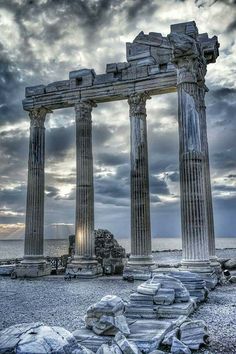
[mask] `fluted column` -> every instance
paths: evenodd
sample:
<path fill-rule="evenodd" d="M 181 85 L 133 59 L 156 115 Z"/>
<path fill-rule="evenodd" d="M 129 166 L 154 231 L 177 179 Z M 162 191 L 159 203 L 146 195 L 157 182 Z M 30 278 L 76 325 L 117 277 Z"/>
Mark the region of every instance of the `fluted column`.
<path fill-rule="evenodd" d="M 43 261 L 44 253 L 44 176 L 45 154 L 45 129 L 44 124 L 46 115 L 49 111 L 43 107 L 38 109 L 35 109 L 29 112 L 30 122 L 29 158 L 28 163 L 28 175 L 27 198 L 26 214 L 25 233 L 24 256 L 24 262 L 39 262 Z"/>
<path fill-rule="evenodd" d="M 129 96 L 128 102 L 130 109 L 130 138 L 131 150 L 130 154 L 131 164 L 130 180 L 131 184 L 131 255 L 129 260 L 129 264 L 134 264 L 147 265 L 154 264 L 152 257 L 150 221 L 150 208 L 149 185 L 148 157 L 147 136 L 146 113 L 146 101 L 149 96 L 145 93 L 139 93 Z"/>
<path fill-rule="evenodd" d="M 188 36 L 181 33 L 171 33 L 169 37 L 173 50 L 173 61 L 176 65 L 177 71 L 178 109 L 179 131 L 179 152 L 180 174 L 181 217 L 182 233 L 182 246 L 183 250 L 182 259 L 182 266 L 188 268 L 210 270 L 208 238 L 208 226 L 207 199 L 209 195 L 207 194 L 206 177 L 206 128 L 202 122 L 202 99 L 200 89 L 204 83 L 206 71 L 206 61 L 201 50 L 197 37 L 197 30 Z"/>
<path fill-rule="evenodd" d="M 89 101 L 80 101 L 75 105 L 76 121 L 76 157 L 77 171 L 76 194 L 76 220 L 75 253 L 74 259 L 94 259 L 94 195 L 93 172 L 92 138 L 92 119 L 91 117 L 92 107 L 96 105 Z"/>
<path fill-rule="evenodd" d="M 205 94 L 208 90 L 204 84 L 198 87 L 199 95 L 199 107 L 201 118 L 202 145 L 205 156 L 204 167 L 205 188 L 206 198 L 207 217 L 208 225 L 208 237 L 209 255 L 210 261 L 216 261 L 217 259 L 215 251 L 215 239 L 214 226 L 213 207 L 212 198 L 211 179 L 210 175 L 209 152 L 208 147 L 207 130 L 206 113 L 205 98 Z"/>

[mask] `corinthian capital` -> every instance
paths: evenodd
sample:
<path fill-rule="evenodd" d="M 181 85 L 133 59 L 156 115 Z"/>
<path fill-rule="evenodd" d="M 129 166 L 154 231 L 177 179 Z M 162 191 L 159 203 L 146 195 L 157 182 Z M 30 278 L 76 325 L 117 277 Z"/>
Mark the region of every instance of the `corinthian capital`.
<path fill-rule="evenodd" d="M 44 127 L 44 124 L 46 116 L 47 113 L 51 113 L 52 112 L 48 109 L 44 107 L 39 107 L 41 108 L 35 108 L 29 111 L 30 123 L 31 121 L 31 127 Z"/>
<path fill-rule="evenodd" d="M 144 93 L 135 93 L 130 95 L 128 99 L 128 101 L 130 108 L 130 114 L 131 116 L 138 115 L 146 115 L 146 100 L 151 98 L 147 92 L 142 92 Z"/>
<path fill-rule="evenodd" d="M 181 33 L 177 33 L 173 32 L 168 37 L 172 47 L 172 61 L 177 68 L 177 84 L 186 82 L 191 83 L 196 83 L 203 82 L 206 74 L 206 67 L 207 63 L 202 51 L 200 43 L 197 38 Z"/>
<path fill-rule="evenodd" d="M 92 108 L 97 106 L 96 103 L 90 100 L 79 100 L 75 105 L 76 119 L 79 120 L 86 120 L 91 119 L 91 116 Z"/>

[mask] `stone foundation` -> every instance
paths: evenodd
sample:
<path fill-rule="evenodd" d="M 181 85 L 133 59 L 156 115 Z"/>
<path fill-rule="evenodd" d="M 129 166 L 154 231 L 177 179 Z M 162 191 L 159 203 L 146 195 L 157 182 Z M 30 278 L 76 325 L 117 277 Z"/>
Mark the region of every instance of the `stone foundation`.
<path fill-rule="evenodd" d="M 102 275 L 103 271 L 101 265 L 95 260 L 84 260 L 78 261 L 74 260 L 72 261 L 67 266 L 67 268 L 65 273 L 65 277 L 72 278 L 83 278 L 85 279 L 94 278 Z"/>
<path fill-rule="evenodd" d="M 21 263 L 16 265 L 15 270 L 12 274 L 12 277 L 22 278 L 30 278 L 37 277 L 46 276 L 51 274 L 51 265 L 45 261 L 44 261 L 37 263 L 27 263 L 23 261 Z"/>

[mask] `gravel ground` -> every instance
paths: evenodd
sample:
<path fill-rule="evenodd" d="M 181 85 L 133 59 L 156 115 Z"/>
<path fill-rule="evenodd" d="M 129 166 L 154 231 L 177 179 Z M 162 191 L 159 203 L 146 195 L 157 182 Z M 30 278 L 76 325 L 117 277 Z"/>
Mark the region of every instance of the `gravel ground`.
<path fill-rule="evenodd" d="M 80 324 L 82 319 L 85 314 L 88 307 L 106 294 L 115 294 L 121 296 L 124 300 L 128 300 L 130 292 L 137 287 L 138 282 L 132 283 L 125 282 L 119 277 L 103 277 L 87 281 L 85 280 L 79 280 L 65 281 L 63 276 L 53 276 L 30 280 L 22 280 L 20 279 L 12 280 L 8 277 L 0 277 L 0 330 L 17 323 L 43 321 L 45 324 L 62 326 L 70 331 L 76 330 Z M 208 348 L 194 353 L 217 354 L 221 353 L 228 354 L 236 354 L 236 284 L 218 286 L 214 291 L 210 293 L 209 298 L 204 304 L 200 305 L 192 316 L 193 319 L 203 319 L 208 325 L 211 341 Z M 178 251 L 162 252 L 154 253 L 155 259 L 158 259 L 160 263 L 167 263 L 178 262 L 182 254 Z M 231 258 L 236 256 L 236 250 L 221 250 L 216 253 L 221 258 Z"/>

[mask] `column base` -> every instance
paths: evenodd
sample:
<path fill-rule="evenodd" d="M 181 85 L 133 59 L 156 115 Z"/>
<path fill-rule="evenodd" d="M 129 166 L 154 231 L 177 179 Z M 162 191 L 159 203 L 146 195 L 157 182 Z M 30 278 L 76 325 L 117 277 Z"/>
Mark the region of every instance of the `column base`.
<path fill-rule="evenodd" d="M 50 275 L 51 273 L 51 266 L 45 259 L 37 257 L 27 257 L 23 259 L 21 263 L 16 265 L 14 272 L 12 274 L 12 278 L 16 277 L 17 278 L 32 278 Z"/>
<path fill-rule="evenodd" d="M 131 278 L 135 280 L 146 280 L 151 278 L 152 276 L 152 271 L 156 269 L 156 265 L 153 259 L 152 255 L 148 256 L 130 256 L 130 257 L 127 263 L 124 268 L 123 274 L 123 278 L 124 280 L 128 280 Z"/>
<path fill-rule="evenodd" d="M 101 266 L 97 261 L 96 259 L 89 259 L 73 258 L 70 263 L 67 264 L 65 275 L 66 278 L 81 278 L 88 279 L 95 278 L 102 275 L 103 274 L 103 270 Z"/>
<path fill-rule="evenodd" d="M 208 261 L 202 260 L 204 261 L 198 260 L 194 261 L 190 260 L 182 260 L 181 263 L 180 270 L 186 271 L 186 270 L 191 272 L 193 273 L 197 273 L 206 283 L 206 287 L 211 290 L 214 289 L 218 282 L 218 278 L 215 272 L 212 268 L 210 264 L 210 261 Z"/>

